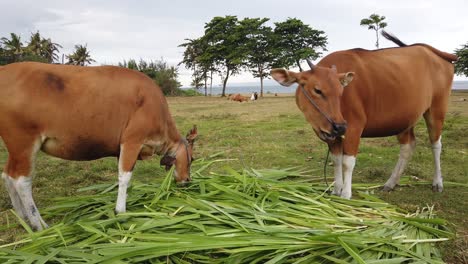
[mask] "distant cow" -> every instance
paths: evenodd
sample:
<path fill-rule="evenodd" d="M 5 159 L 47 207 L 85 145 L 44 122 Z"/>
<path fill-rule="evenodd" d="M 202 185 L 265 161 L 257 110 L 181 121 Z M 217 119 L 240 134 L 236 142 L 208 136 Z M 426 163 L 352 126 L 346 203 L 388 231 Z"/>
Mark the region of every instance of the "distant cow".
<path fill-rule="evenodd" d="M 197 133 L 196 127 L 190 131 L 186 139 L 180 135 L 168 109 L 167 103 L 161 91 L 150 78 L 141 73 L 127 69 L 113 66 L 89 67 L 54 65 L 28 62 L 11 64 L 0 68 L 0 134 L 9 152 L 8 160 L 2 174 L 14 208 L 21 217 L 30 223 L 32 227 L 39 230 L 46 226 L 34 202 L 31 191 L 34 163 L 38 150 L 53 156 L 69 160 L 92 160 L 110 156 L 118 157 L 119 185 L 115 210 L 119 213 L 126 211 L 126 191 L 137 159 L 148 159 L 155 153 L 163 156 L 160 163 L 168 168 L 175 164 L 175 180 L 182 183 L 190 180 L 190 167 L 192 159 L 192 149 Z"/>
<path fill-rule="evenodd" d="M 256 101 L 258 99 L 258 95 L 257 92 L 255 92 L 251 94 L 250 100 L 252 101 Z"/>
<path fill-rule="evenodd" d="M 454 71 L 453 63 L 458 58 L 454 55 L 443 52 L 425 44 L 415 44 L 408 46 L 392 35 L 384 32 L 385 37 L 401 47 L 370 51 L 362 49 L 356 49 L 334 52 L 325 57 L 315 66 L 308 60 L 311 70 L 299 73 L 280 69 L 273 69 L 271 73 L 274 79 L 283 85 L 289 86 L 295 83 L 299 84 L 296 94 L 296 103 L 319 138 L 328 143 L 333 158 L 335 179 L 334 194 L 350 199 L 351 195 L 352 174 L 361 137 L 382 137 L 396 135 L 400 144 L 400 153 L 398 162 L 391 176 L 384 186 L 384 190 L 391 190 L 398 184 L 401 175 L 415 147 L 414 126 L 423 115 L 428 129 L 435 165 L 435 172 L 432 185 L 434 191 L 442 191 L 443 183 L 440 166 L 441 140 L 441 133 L 450 94 Z"/>
<path fill-rule="evenodd" d="M 231 95 L 227 98 L 230 100 L 240 102 L 245 102 L 249 100 L 249 98 L 241 95 L 242 94 L 233 94 L 235 95 Z"/>

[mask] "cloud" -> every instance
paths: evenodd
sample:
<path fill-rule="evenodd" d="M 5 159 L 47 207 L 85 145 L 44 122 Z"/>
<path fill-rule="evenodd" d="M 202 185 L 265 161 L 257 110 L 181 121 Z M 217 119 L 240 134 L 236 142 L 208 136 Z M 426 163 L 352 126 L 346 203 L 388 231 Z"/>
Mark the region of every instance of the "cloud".
<path fill-rule="evenodd" d="M 66 54 L 71 53 L 75 44 L 87 44 L 92 56 L 100 64 L 114 64 L 128 58 L 153 60 L 163 58 L 172 65 L 178 64 L 182 59 L 183 49 L 178 46 L 188 38 L 196 38 L 202 36 L 205 24 L 215 16 L 236 15 L 241 19 L 245 17 L 267 17 L 271 19 L 271 23 L 284 21 L 289 17 L 297 17 L 314 28 L 325 31 L 329 40 L 328 51 L 333 51 L 358 47 L 373 49 L 375 41 L 373 33 L 364 27 L 359 26 L 359 21 L 373 13 L 385 15 L 389 25 L 387 29 L 408 44 L 416 42 L 425 42 L 445 51 L 451 52 L 468 41 L 468 30 L 465 12 L 468 8 L 468 2 L 461 0 L 417 0 L 413 1 L 401 0 L 389 1 L 369 0 L 353 1 L 337 0 L 319 1 L 301 0 L 297 1 L 261 0 L 216 1 L 212 0 L 186 1 L 179 0 L 163 1 L 143 0 L 139 1 L 109 0 L 94 1 L 90 0 L 69 1 L 44 0 L 40 1 L 17 0 L 2 3 L 2 9 L 7 11 L 0 16 L 0 36 L 8 36 L 10 32 L 20 33 L 24 43 L 32 32 L 39 30 L 41 34 L 64 46 L 62 52 Z M 179 66 L 180 77 L 184 85 L 190 84 L 190 72 Z M 255 81 L 249 72 L 232 78 L 232 82 Z M 393 46 L 389 41 L 381 40 L 382 47 Z"/>

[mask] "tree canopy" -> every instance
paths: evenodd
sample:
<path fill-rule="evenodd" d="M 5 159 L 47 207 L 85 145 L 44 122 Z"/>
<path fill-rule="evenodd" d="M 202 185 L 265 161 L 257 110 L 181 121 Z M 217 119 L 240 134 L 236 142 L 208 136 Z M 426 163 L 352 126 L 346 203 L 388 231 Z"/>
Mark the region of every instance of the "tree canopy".
<path fill-rule="evenodd" d="M 118 63 L 118 66 L 138 71 L 143 73 L 153 80 L 153 81 L 159 85 L 162 91 L 166 95 L 178 95 L 182 92 L 180 90 L 181 84 L 177 80 L 178 74 L 177 69 L 173 66 L 169 66 L 163 59 L 154 61 L 146 61 L 142 59 L 137 63 L 135 59 L 131 59 L 127 61 L 124 60 L 122 63 Z"/>
<path fill-rule="evenodd" d="M 379 46 L 379 31 L 387 26 L 387 23 L 383 21 L 387 18 L 385 16 L 381 16 L 377 14 L 374 13 L 369 16 L 369 18 L 365 18 L 360 21 L 360 25 L 368 27 L 368 30 L 374 30 L 376 34 L 376 47 L 378 50 Z"/>
<path fill-rule="evenodd" d="M 267 25 L 269 18 L 245 18 L 240 20 L 235 16 L 227 16 L 223 17 L 214 17 L 210 22 L 206 23 L 204 35 L 196 39 L 188 39 L 180 47 L 185 47 L 184 58 L 181 63 L 193 71 L 193 84 L 200 88 L 203 79 L 206 88 L 206 81 L 208 77 L 212 80 L 213 73 L 217 73 L 221 77 L 223 85 L 222 96 L 226 94 L 226 87 L 229 77 L 239 73 L 244 70 L 251 71 L 254 77 L 260 78 L 261 88 L 261 96 L 263 92 L 263 79 L 269 75 L 269 70 L 273 67 L 283 67 L 300 66 L 300 61 L 306 59 L 316 59 L 326 50 L 327 38 L 324 32 L 313 28 L 294 18 L 290 18 L 284 22 L 275 23 L 275 29 Z"/>
<path fill-rule="evenodd" d="M 49 63 L 58 62 L 59 59 L 58 54 L 59 50 L 62 46 L 54 42 L 49 38 L 42 37 L 39 31 L 31 34 L 29 41 L 26 46 L 23 43 L 20 36 L 14 33 L 10 33 L 10 37 L 2 37 L 0 41 L 0 65 L 16 62 L 25 61 L 35 61 Z"/>
<path fill-rule="evenodd" d="M 67 55 L 68 61 L 67 65 L 68 64 L 76 65 L 81 66 L 85 66 L 88 64 L 92 64 L 90 63 L 95 62 L 95 60 L 91 58 L 90 52 L 87 47 L 87 45 L 75 45 L 75 49 L 73 53 L 69 55 Z"/>
<path fill-rule="evenodd" d="M 43 37 L 38 30 L 37 32 L 31 34 L 29 41 L 25 45 L 22 40 L 20 35 L 11 32 L 9 37 L 2 37 L 0 40 L 0 65 L 3 65 L 16 62 L 27 61 L 35 61 L 47 63 L 60 63 L 59 53 L 61 48 L 63 48 L 60 44 L 56 43 L 50 38 Z M 90 52 L 86 45 L 75 45 L 75 51 L 71 54 L 67 55 L 68 63 L 71 64 L 84 66 L 95 61 L 90 57 Z"/>
<path fill-rule="evenodd" d="M 275 23 L 274 36 L 274 41 L 279 55 L 276 59 L 275 66 L 288 67 L 295 65 L 302 69 L 299 61 L 309 58 L 315 60 L 322 54 L 321 51 L 326 51 L 327 37 L 324 31 L 314 29 L 309 26 L 304 24 L 300 19 L 290 18 L 283 22 Z"/>
<path fill-rule="evenodd" d="M 468 41 L 466 44 L 462 45 L 462 47 L 458 49 L 455 50 L 455 54 L 458 56 L 458 60 L 455 64 L 455 73 L 461 75 L 467 76 L 468 78 Z"/>

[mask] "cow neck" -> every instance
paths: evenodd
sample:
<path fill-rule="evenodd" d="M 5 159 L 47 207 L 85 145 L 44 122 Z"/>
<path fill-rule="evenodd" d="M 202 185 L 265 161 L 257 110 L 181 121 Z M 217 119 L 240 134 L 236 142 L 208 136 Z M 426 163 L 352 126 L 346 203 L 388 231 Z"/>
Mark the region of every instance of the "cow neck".
<path fill-rule="evenodd" d="M 161 152 L 162 153 L 165 155 L 171 156 L 175 156 L 177 152 L 180 147 L 181 143 L 183 139 L 182 136 L 181 137 L 179 133 L 178 135 L 174 137 L 168 136 L 166 142 L 165 142 Z"/>

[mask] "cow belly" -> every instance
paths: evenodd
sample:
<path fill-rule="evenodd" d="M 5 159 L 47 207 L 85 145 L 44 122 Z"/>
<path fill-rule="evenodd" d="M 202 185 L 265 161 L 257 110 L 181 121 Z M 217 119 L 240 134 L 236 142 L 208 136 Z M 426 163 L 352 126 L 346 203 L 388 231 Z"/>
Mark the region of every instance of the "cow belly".
<path fill-rule="evenodd" d="M 114 156 L 118 156 L 119 150 L 118 146 L 114 147 L 105 144 L 98 140 L 88 139 L 80 137 L 75 138 L 77 139 L 66 140 L 68 139 L 52 138 L 45 138 L 41 147 L 41 150 L 49 155 L 64 159 L 71 160 L 93 160 L 105 157 Z"/>
<path fill-rule="evenodd" d="M 399 118 L 399 119 L 388 120 L 387 122 L 372 123 L 372 125 L 368 124 L 364 129 L 363 134 L 362 132 L 362 137 L 384 137 L 397 135 L 401 133 L 414 126 L 418 120 L 418 118 L 413 118 L 403 119 Z"/>

